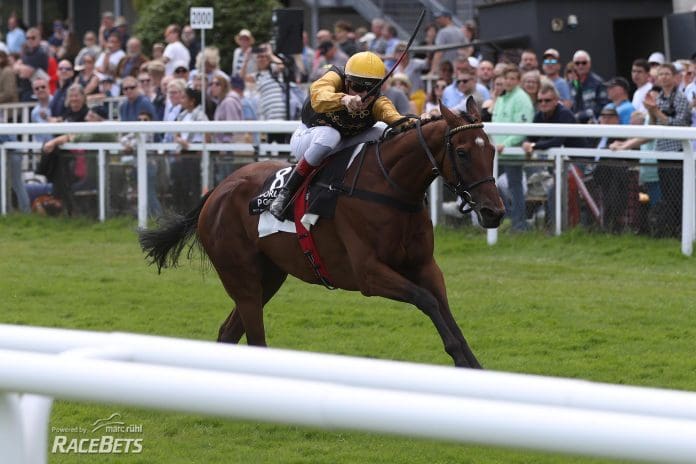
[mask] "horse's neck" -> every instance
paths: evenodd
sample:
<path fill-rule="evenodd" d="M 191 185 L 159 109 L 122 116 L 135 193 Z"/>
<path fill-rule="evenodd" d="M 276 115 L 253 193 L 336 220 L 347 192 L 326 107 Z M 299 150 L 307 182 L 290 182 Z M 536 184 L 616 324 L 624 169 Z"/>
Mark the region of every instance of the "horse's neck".
<path fill-rule="evenodd" d="M 383 148 L 385 166 L 391 178 L 416 198 L 423 195 L 432 181 L 437 177 L 433 172 L 433 166 L 422 144 L 419 140 L 418 129 L 414 128 Z M 444 151 L 444 135 L 447 125 L 444 121 L 432 122 L 422 127 L 423 137 L 428 148 L 434 157 L 438 166 L 442 166 L 442 159 Z"/>

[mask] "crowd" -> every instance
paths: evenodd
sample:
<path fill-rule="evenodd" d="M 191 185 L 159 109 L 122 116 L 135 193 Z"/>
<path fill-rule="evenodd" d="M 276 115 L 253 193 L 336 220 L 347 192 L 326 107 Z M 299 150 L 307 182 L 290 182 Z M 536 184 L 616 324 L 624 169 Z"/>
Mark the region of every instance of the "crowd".
<path fill-rule="evenodd" d="M 309 35 L 303 34 L 303 51 L 285 62 L 273 54 L 270 44 L 257 44 L 251 31 L 244 29 L 237 32 L 227 49 L 208 47 L 202 50 L 193 29 L 189 25 L 170 24 L 163 33 L 162 41 L 143 51 L 140 39 L 131 34 L 126 20 L 105 12 L 99 30 L 85 33 L 80 44 L 74 33 L 60 21 L 55 21 L 49 35 L 37 27 L 25 27 L 16 15 L 9 16 L 4 41 L 0 41 L 0 102 L 35 101 L 31 122 L 102 120 L 116 118 L 126 121 L 174 121 L 299 119 L 308 84 L 322 76 L 332 66 L 342 67 L 355 52 L 370 50 L 381 57 L 389 70 L 407 46 L 396 35 L 395 27 L 379 17 L 364 27 L 356 28 L 344 19 L 336 22 L 332 30 L 318 30 L 312 49 Z M 668 62 L 660 51 L 634 60 L 629 79 L 617 75 L 607 80 L 593 72 L 590 53 L 581 49 L 564 58 L 552 47 L 539 56 L 532 50 L 502 56 L 498 63 L 484 58 L 473 42 L 471 46 L 421 54 L 406 54 L 382 90 L 402 114 L 439 113 L 438 101 L 450 108 L 463 110 L 469 97 L 475 98 L 486 121 L 526 123 L 651 124 L 688 127 L 695 123 L 696 85 L 692 58 Z M 502 188 L 513 231 L 528 228 L 525 199 L 526 179 L 541 169 L 525 167 L 523 162 L 538 151 L 559 146 L 590 146 L 620 150 L 641 148 L 662 151 L 681 151 L 681 142 L 666 140 L 588 140 L 579 138 L 500 136 L 493 137 L 506 179 Z M 598 222 L 606 229 L 619 232 L 627 228 L 627 192 L 631 190 L 628 161 L 602 161 L 584 170 L 593 177 L 601 212 Z M 188 152 L 188 144 L 203 140 L 203 134 L 155 134 L 157 140 L 176 143 L 181 148 L 166 158 L 166 167 L 151 160 L 148 173 L 155 180 L 159 170 L 166 169 L 175 209 L 187 209 L 200 193 L 198 160 Z M 647 163 L 640 168 L 639 188 L 673 235 L 679 228 L 681 217 L 681 172 L 667 163 Z M 476 22 L 468 21 L 460 28 L 453 23 L 452 14 L 445 10 L 435 13 L 435 22 L 425 27 L 423 45 L 469 44 L 477 37 Z M 64 187 L 88 180 L 89 167 L 80 169 L 77 162 L 58 169 L 67 178 L 56 181 Z M 100 103 L 108 96 L 124 96 L 117 115 L 108 114 Z M 154 182 L 148 199 L 153 216 L 162 212 Z M 44 153 L 56 152 L 60 145 L 57 138 L 37 136 L 44 144 Z M 20 209 L 29 210 L 28 197 L 17 191 Z M 230 69 L 220 69 L 221 56 L 231 57 Z M 216 183 L 229 174 L 229 168 L 215 172 Z M 218 134 L 214 141 L 231 142 L 235 137 Z M 520 147 L 525 155 L 510 154 L 512 147 Z M 286 141 L 282 133 L 268 140 Z M 14 160 L 13 177 L 22 164 Z M 547 195 L 552 204 L 554 198 L 552 185 Z M 286 109 L 286 90 L 291 104 Z M 205 107 L 200 106 L 205 91 Z"/>

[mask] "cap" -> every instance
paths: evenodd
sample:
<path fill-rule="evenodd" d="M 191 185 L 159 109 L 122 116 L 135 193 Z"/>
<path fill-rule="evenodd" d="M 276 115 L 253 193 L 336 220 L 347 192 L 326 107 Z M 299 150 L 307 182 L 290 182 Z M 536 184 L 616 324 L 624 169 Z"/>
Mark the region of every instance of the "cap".
<path fill-rule="evenodd" d="M 542 56 L 544 57 L 549 56 L 551 56 L 557 59 L 561 58 L 560 57 L 559 51 L 553 48 L 548 48 L 550 49 L 545 50 Z"/>
<path fill-rule="evenodd" d="M 238 34 L 235 35 L 235 41 L 238 45 L 240 43 L 239 42 L 242 37 L 246 37 L 249 38 L 251 43 L 253 44 L 254 42 L 254 38 L 250 30 L 246 29 L 241 29 Z"/>
<path fill-rule="evenodd" d="M 609 103 L 602 108 L 600 115 L 607 116 L 618 116 L 615 106 L 613 103 Z"/>
<path fill-rule="evenodd" d="M 188 72 L 189 68 L 189 62 L 188 62 L 184 60 L 178 60 L 173 63 L 173 69 L 175 70 L 179 68 L 185 68 Z"/>
<path fill-rule="evenodd" d="M 676 61 L 672 63 L 678 73 L 683 72 L 685 68 L 683 64 L 681 62 L 677 61 Z"/>
<path fill-rule="evenodd" d="M 472 56 L 470 56 L 467 58 L 469 65 L 473 68 L 478 68 L 480 63 L 478 59 Z"/>
<path fill-rule="evenodd" d="M 665 57 L 663 53 L 659 52 L 654 52 L 649 56 L 648 61 L 650 63 L 656 63 L 661 65 L 665 63 Z"/>
<path fill-rule="evenodd" d="M 395 73 L 392 77 L 392 82 L 398 81 L 399 82 L 405 83 L 410 89 L 411 85 L 411 82 L 407 74 L 403 73 Z"/>
<path fill-rule="evenodd" d="M 99 81 L 102 82 L 109 82 L 113 83 L 115 81 L 113 77 L 110 75 L 106 74 L 102 74 L 100 77 Z"/>
<path fill-rule="evenodd" d="M 129 24 L 124 16 L 120 16 L 116 19 L 115 23 L 115 27 L 126 26 Z"/>
<path fill-rule="evenodd" d="M 370 43 L 375 40 L 376 36 L 373 32 L 368 32 L 358 39 L 358 42 L 363 43 Z"/>
<path fill-rule="evenodd" d="M 102 119 L 106 119 L 108 118 L 108 114 L 106 109 L 102 105 L 98 105 L 90 108 L 89 111 L 95 114 L 101 118 Z"/>
<path fill-rule="evenodd" d="M 617 76 L 612 78 L 603 84 L 608 88 L 614 86 L 618 86 L 622 87 L 628 94 L 630 91 L 630 86 L 627 80 L 621 76 Z"/>
<path fill-rule="evenodd" d="M 445 9 L 441 10 L 440 10 L 434 13 L 434 17 L 437 18 L 444 16 L 447 17 L 452 18 L 452 14 L 449 10 Z"/>

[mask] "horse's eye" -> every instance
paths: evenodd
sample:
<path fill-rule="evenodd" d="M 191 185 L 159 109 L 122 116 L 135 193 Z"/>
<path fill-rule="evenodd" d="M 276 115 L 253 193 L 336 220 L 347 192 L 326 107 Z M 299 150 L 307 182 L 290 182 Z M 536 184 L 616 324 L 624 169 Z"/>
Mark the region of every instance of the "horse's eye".
<path fill-rule="evenodd" d="M 462 159 L 467 158 L 469 157 L 469 153 L 466 150 L 462 149 L 457 149 L 456 152 L 457 156 Z"/>

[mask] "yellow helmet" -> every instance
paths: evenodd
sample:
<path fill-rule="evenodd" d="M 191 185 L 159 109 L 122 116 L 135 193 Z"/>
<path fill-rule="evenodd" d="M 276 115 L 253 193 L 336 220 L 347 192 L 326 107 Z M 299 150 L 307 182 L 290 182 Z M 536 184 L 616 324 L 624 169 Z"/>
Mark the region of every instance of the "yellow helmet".
<path fill-rule="evenodd" d="M 377 84 L 386 74 L 386 69 L 384 63 L 375 53 L 365 51 L 357 53 L 351 56 L 347 62 L 345 68 L 346 79 L 350 82 L 357 84 L 362 87 L 370 87 Z"/>

